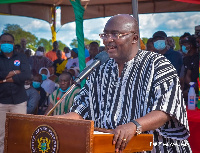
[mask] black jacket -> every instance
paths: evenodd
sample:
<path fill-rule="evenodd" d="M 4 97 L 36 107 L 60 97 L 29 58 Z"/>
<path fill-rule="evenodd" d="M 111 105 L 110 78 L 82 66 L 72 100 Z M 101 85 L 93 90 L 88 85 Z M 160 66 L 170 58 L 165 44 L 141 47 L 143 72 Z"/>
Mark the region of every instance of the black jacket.
<path fill-rule="evenodd" d="M 0 80 L 4 80 L 10 71 L 16 70 L 20 70 L 21 72 L 22 73 L 13 76 L 12 78 L 14 82 L 12 83 L 8 82 L 2 83 L 0 83 L 0 103 L 5 104 L 17 104 L 27 101 L 27 97 L 26 92 L 24 88 L 24 84 L 25 80 L 30 79 L 31 75 L 30 68 L 26 55 L 21 53 L 17 53 L 13 52 L 13 54 L 11 58 L 9 59 L 2 53 L 0 53 Z"/>

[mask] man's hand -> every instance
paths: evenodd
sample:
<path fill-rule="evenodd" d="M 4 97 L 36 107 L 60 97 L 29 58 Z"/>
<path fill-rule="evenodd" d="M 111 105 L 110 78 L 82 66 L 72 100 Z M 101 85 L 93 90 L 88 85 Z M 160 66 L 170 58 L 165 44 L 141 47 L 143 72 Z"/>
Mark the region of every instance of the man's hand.
<path fill-rule="evenodd" d="M 6 79 L 8 79 L 17 74 L 21 73 L 21 71 L 19 70 L 12 70 L 14 71 L 10 71 L 6 77 Z"/>
<path fill-rule="evenodd" d="M 115 150 L 116 152 L 120 152 L 121 153 L 125 148 L 128 143 L 132 138 L 135 135 L 136 131 L 136 125 L 133 123 L 126 123 L 128 124 L 121 125 L 117 127 L 117 128 L 112 131 L 113 135 L 114 133 L 113 144 L 115 144 Z"/>

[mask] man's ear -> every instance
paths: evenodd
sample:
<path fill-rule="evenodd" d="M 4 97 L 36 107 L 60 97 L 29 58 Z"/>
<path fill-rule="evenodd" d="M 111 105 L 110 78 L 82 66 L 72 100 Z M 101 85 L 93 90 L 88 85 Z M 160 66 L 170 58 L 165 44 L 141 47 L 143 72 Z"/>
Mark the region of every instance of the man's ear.
<path fill-rule="evenodd" d="M 132 43 L 133 44 L 137 43 L 139 38 L 137 34 L 134 34 L 133 40 Z"/>

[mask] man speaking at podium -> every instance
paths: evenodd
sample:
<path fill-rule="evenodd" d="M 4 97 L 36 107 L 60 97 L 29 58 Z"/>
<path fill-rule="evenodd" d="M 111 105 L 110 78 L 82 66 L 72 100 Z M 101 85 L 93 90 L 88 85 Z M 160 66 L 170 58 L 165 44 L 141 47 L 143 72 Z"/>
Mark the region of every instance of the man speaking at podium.
<path fill-rule="evenodd" d="M 176 70 L 168 60 L 163 56 L 159 54 L 147 51 L 139 50 L 138 45 L 139 31 L 137 22 L 132 16 L 124 14 L 112 16 L 106 24 L 103 33 L 99 35 L 102 39 L 110 58 L 108 61 L 96 69 L 89 77 L 85 85 L 81 90 L 79 94 L 75 97 L 73 106 L 71 108 L 70 113 L 64 115 L 63 117 L 71 119 L 80 119 L 93 120 L 95 127 L 111 129 L 114 134 L 113 141 L 115 145 L 116 152 L 122 152 L 125 148 L 127 144 L 133 136 L 142 133 L 154 134 L 154 146 L 152 152 L 183 152 L 188 153 L 192 151 L 187 140 L 189 136 L 189 130 L 185 104 L 182 96 L 182 92 L 180 88 L 179 79 Z"/>

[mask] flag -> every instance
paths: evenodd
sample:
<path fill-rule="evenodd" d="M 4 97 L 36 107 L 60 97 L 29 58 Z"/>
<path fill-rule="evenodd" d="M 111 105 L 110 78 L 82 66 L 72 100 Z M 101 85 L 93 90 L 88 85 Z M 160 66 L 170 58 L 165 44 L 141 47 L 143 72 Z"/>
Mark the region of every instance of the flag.
<path fill-rule="evenodd" d="M 70 0 L 71 3 L 73 7 L 75 16 L 76 30 L 76 34 L 78 42 L 78 52 L 79 64 L 80 72 L 86 67 L 85 58 L 85 50 L 84 41 L 83 24 L 83 17 L 85 9 L 81 6 L 80 0 Z M 81 83 L 81 87 L 83 87 L 85 83 L 85 81 L 84 79 Z"/>

